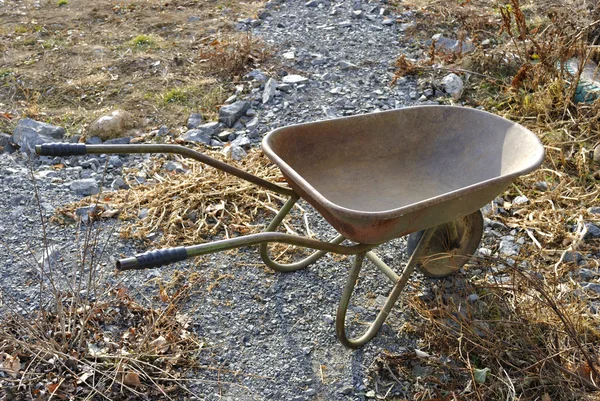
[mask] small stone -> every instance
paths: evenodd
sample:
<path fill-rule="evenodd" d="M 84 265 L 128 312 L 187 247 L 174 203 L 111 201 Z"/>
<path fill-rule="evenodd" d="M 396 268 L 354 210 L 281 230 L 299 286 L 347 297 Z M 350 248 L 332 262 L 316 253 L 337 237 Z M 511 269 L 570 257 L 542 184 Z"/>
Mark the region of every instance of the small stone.
<path fill-rule="evenodd" d="M 192 130 L 187 131 L 182 137 L 182 139 L 192 142 L 198 142 L 210 145 L 211 140 L 213 136 L 217 134 L 220 130 L 221 126 L 218 122 L 212 122 L 201 125 L 197 128 Z"/>
<path fill-rule="evenodd" d="M 334 323 L 334 319 L 331 315 L 327 314 L 326 314 L 322 316 L 325 323 L 329 324 L 333 324 Z"/>
<path fill-rule="evenodd" d="M 225 142 L 235 139 L 235 134 L 231 131 L 224 131 L 220 133 L 217 136 L 220 141 Z"/>
<path fill-rule="evenodd" d="M 277 86 L 277 90 L 281 91 L 282 92 L 288 93 L 292 91 L 293 87 L 289 84 L 280 84 L 278 85 Z"/>
<path fill-rule="evenodd" d="M 202 115 L 198 113 L 192 113 L 188 119 L 187 124 L 187 128 L 190 129 L 194 129 L 198 127 L 202 123 L 203 119 Z"/>
<path fill-rule="evenodd" d="M 267 77 L 261 70 L 253 70 L 246 75 L 247 78 L 250 78 L 254 80 L 259 82 L 263 82 L 267 81 L 268 78 Z"/>
<path fill-rule="evenodd" d="M 387 26 L 391 26 L 395 24 L 396 20 L 391 18 L 387 18 L 382 21 L 382 25 Z"/>
<path fill-rule="evenodd" d="M 336 112 L 335 108 L 326 106 L 322 106 L 323 113 L 324 113 L 326 117 L 332 119 L 338 117 Z"/>
<path fill-rule="evenodd" d="M 354 390 L 354 388 L 352 385 L 349 385 L 342 387 L 339 392 L 339 393 L 343 395 L 347 395 L 351 394 Z"/>
<path fill-rule="evenodd" d="M 307 1 L 305 4 L 306 7 L 317 7 L 319 5 L 319 1 L 317 0 L 309 0 L 311 1 Z"/>
<path fill-rule="evenodd" d="M 85 223 L 89 223 L 90 221 L 90 216 L 94 214 L 97 210 L 97 206 L 87 206 L 85 207 L 76 208 L 75 210 L 75 214 L 79 217 L 81 221 Z"/>
<path fill-rule="evenodd" d="M 28 153 L 35 153 L 35 146 L 45 143 L 60 142 L 65 133 L 64 128 L 37 121 L 27 118 L 26 118 L 19 121 L 13 132 L 12 141 L 20 147 L 21 152 Z"/>
<path fill-rule="evenodd" d="M 338 24 L 339 26 L 344 28 L 345 27 L 351 27 L 353 25 L 351 21 L 343 21 Z"/>
<path fill-rule="evenodd" d="M 262 103 L 265 104 L 269 103 L 275 96 L 277 89 L 276 89 L 278 84 L 277 83 L 274 79 L 271 78 L 266 82 L 262 96 Z"/>
<path fill-rule="evenodd" d="M 594 149 L 593 158 L 594 161 L 598 163 L 600 163 L 600 145 L 596 145 Z"/>
<path fill-rule="evenodd" d="M 257 117 L 255 117 L 253 118 L 245 124 L 246 128 L 249 132 L 250 133 L 256 132 L 258 125 L 259 121 Z"/>
<path fill-rule="evenodd" d="M 580 268 L 577 274 L 582 280 L 587 281 L 591 280 L 595 278 L 600 275 L 598 272 L 587 268 Z"/>
<path fill-rule="evenodd" d="M 600 207 L 590 207 L 587 211 L 590 213 L 595 214 L 600 214 Z"/>
<path fill-rule="evenodd" d="M 91 179 L 85 179 L 77 180 L 73 181 L 70 185 L 71 190 L 77 194 L 82 196 L 86 196 L 98 194 L 99 190 L 98 184 L 97 184 L 96 180 L 89 178 Z"/>
<path fill-rule="evenodd" d="M 164 165 L 164 169 L 167 171 L 171 172 L 175 171 L 180 173 L 185 172 L 185 170 L 180 162 L 170 161 Z"/>
<path fill-rule="evenodd" d="M 600 293 L 600 284 L 596 283 L 585 283 L 582 288 L 586 290 L 592 291 L 598 293 Z"/>
<path fill-rule="evenodd" d="M 584 237 L 584 239 L 592 239 L 600 238 L 600 228 L 595 225 L 591 223 L 587 222 L 585 224 L 587 231 Z"/>
<path fill-rule="evenodd" d="M 539 181 L 534 184 L 535 189 L 541 192 L 543 192 L 548 191 L 549 187 L 547 182 L 543 181 Z"/>
<path fill-rule="evenodd" d="M 282 82 L 284 83 L 291 84 L 296 84 L 303 83 L 308 81 L 308 78 L 304 77 L 300 75 L 290 74 L 292 75 L 287 75 L 282 78 Z"/>
<path fill-rule="evenodd" d="M 222 107 L 219 111 L 219 122 L 223 123 L 228 127 L 233 127 L 239 118 L 244 115 L 246 111 L 250 108 L 250 103 L 247 101 L 237 101 L 231 104 Z"/>
<path fill-rule="evenodd" d="M 108 165 L 114 168 L 118 168 L 123 166 L 123 162 L 121 158 L 119 156 L 115 155 L 111 155 L 110 157 L 109 155 Z"/>
<path fill-rule="evenodd" d="M 304 392 L 304 396 L 305 395 L 309 397 L 312 397 L 316 395 L 317 393 L 315 389 L 309 388 Z"/>
<path fill-rule="evenodd" d="M 338 64 L 341 70 L 358 70 L 359 68 L 358 66 L 354 64 L 347 61 L 340 61 Z"/>
<path fill-rule="evenodd" d="M 351 16 L 354 18 L 358 19 L 362 17 L 363 13 L 363 11 L 361 10 L 353 10 Z"/>
<path fill-rule="evenodd" d="M 473 293 L 474 294 L 470 294 L 467 299 L 468 299 L 469 302 L 477 302 L 475 301 L 479 300 L 479 296 L 477 294 Z"/>
<path fill-rule="evenodd" d="M 102 144 L 102 142 L 103 142 L 101 138 L 97 136 L 92 136 L 86 140 L 86 144 L 95 145 Z"/>
<path fill-rule="evenodd" d="M 89 136 L 97 136 L 104 140 L 116 138 L 123 136 L 126 132 L 135 127 L 136 123 L 132 115 L 126 111 L 120 110 L 115 110 L 107 115 L 101 117 L 96 120 L 89 126 L 88 131 Z"/>
<path fill-rule="evenodd" d="M 289 51 L 282 54 L 283 58 L 287 59 L 288 60 L 293 60 L 295 58 L 295 54 L 294 51 Z"/>
<path fill-rule="evenodd" d="M 581 253 L 577 252 L 567 251 L 563 257 L 563 261 L 568 263 L 573 262 L 577 263 L 582 260 L 583 260 L 583 256 Z"/>
<path fill-rule="evenodd" d="M 244 135 L 239 135 L 230 143 L 234 145 L 247 149 L 249 149 L 251 145 L 251 140 L 250 142 L 249 138 Z"/>
<path fill-rule="evenodd" d="M 458 100 L 461 96 L 463 91 L 464 85 L 462 80 L 457 74 L 452 73 L 447 75 L 442 79 L 442 83 L 444 90 L 447 94 L 451 95 L 454 100 Z"/>
<path fill-rule="evenodd" d="M 376 396 L 376 394 L 374 390 L 370 390 L 364 395 L 368 398 L 375 398 Z"/>
<path fill-rule="evenodd" d="M 529 199 L 525 196 L 522 195 L 515 197 L 512 202 L 513 207 L 515 205 L 517 205 L 524 204 L 529 202 Z"/>
<path fill-rule="evenodd" d="M 129 187 L 128 186 L 122 177 L 118 177 L 114 179 L 111 184 L 111 189 L 116 190 L 122 189 L 126 189 Z"/>
<path fill-rule="evenodd" d="M 518 254 L 519 252 L 519 247 L 514 241 L 514 237 L 512 236 L 504 236 L 506 237 L 502 237 L 499 248 L 499 253 L 504 256 L 513 256 Z"/>
<path fill-rule="evenodd" d="M 223 148 L 222 152 L 227 158 L 232 160 L 239 161 L 246 157 L 247 155 L 246 151 L 241 147 L 232 143 L 232 144 L 227 145 Z"/>

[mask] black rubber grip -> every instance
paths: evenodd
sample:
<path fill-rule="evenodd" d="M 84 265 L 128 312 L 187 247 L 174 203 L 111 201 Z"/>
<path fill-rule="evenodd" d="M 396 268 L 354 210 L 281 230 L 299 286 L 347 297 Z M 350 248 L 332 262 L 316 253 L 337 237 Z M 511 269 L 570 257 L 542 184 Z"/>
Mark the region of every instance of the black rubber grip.
<path fill-rule="evenodd" d="M 86 155 L 86 145 L 77 143 L 52 143 L 50 144 L 44 144 L 36 146 L 36 151 L 39 155 L 48 156 L 63 156 Z"/>
<path fill-rule="evenodd" d="M 185 247 L 177 247 L 175 248 L 169 248 L 147 252 L 140 255 L 136 255 L 137 263 L 137 269 L 143 269 L 156 268 L 173 263 L 187 259 L 187 253 Z"/>

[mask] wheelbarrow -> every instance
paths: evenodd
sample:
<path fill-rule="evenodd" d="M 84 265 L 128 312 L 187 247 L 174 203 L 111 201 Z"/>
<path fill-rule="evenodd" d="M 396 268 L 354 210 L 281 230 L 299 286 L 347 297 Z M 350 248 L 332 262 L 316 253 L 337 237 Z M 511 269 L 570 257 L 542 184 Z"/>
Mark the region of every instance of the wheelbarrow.
<path fill-rule="evenodd" d="M 427 276 L 439 278 L 447 276 L 460 269 L 477 249 L 483 233 L 483 220 L 480 209 L 495 198 L 517 177 L 536 169 L 544 158 L 544 147 L 533 133 L 516 123 L 480 110 L 447 106 L 420 106 L 396 110 L 295 125 L 273 130 L 263 138 L 262 150 L 280 169 L 291 189 L 270 182 L 183 146 L 159 144 L 104 145 L 66 144 L 44 144 L 35 148 L 39 155 L 60 156 L 92 154 L 175 153 L 197 160 L 289 198 L 264 232 L 192 246 L 156 250 L 116 261 L 118 270 L 154 268 L 197 256 L 240 247 L 259 245 L 260 256 L 266 265 L 279 272 L 291 272 L 307 267 L 328 253 L 355 255 L 337 310 L 336 332 L 340 342 L 348 348 L 359 348 L 374 337 L 393 308 L 415 267 Z M 378 315 L 363 334 L 349 339 L 346 329 L 347 309 L 365 258 L 369 260 L 393 283 L 393 287 Z M 309 202 L 340 234 L 329 242 L 276 232 L 277 228 L 300 197 Z M 399 276 L 372 251 L 379 245 L 402 236 L 408 236 L 408 262 Z M 316 251 L 301 261 L 284 265 L 274 261 L 267 252 L 269 243 L 282 243 L 312 249 Z M 347 239 L 351 244 L 342 244 Z"/>

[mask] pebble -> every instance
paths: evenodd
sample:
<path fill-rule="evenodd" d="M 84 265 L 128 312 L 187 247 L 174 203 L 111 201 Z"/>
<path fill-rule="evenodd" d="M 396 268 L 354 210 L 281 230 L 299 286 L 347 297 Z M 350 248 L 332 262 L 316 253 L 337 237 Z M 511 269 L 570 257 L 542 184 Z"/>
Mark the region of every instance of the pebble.
<path fill-rule="evenodd" d="M 223 123 L 226 127 L 232 128 L 240 117 L 242 117 L 245 113 L 250 107 L 250 103 L 247 101 L 237 101 L 231 104 L 222 107 L 219 111 L 219 122 Z"/>
<path fill-rule="evenodd" d="M 100 117 L 89 126 L 87 131 L 89 136 L 96 136 L 103 140 L 111 139 L 123 136 L 131 129 L 135 127 L 136 123 L 132 115 L 126 111 L 122 110 L 114 110 L 109 114 Z"/>
<path fill-rule="evenodd" d="M 587 230 L 586 234 L 584 235 L 584 239 L 593 239 L 600 238 L 600 228 L 597 226 L 591 223 L 587 222 L 588 223 L 585 223 Z"/>
<path fill-rule="evenodd" d="M 287 75 L 282 78 L 282 82 L 284 83 L 291 84 L 296 84 L 303 83 L 308 81 L 308 78 L 304 77 L 300 75 L 290 74 L 292 75 Z"/>
<path fill-rule="evenodd" d="M 94 195 L 99 192 L 99 188 L 98 184 L 95 179 L 86 179 L 76 180 L 70 183 L 70 189 L 78 195 L 85 196 Z"/>
<path fill-rule="evenodd" d="M 548 191 L 549 187 L 547 182 L 545 181 L 539 181 L 534 184 L 535 188 L 536 189 L 541 192 L 545 192 Z"/>
<path fill-rule="evenodd" d="M 45 143 L 61 142 L 65 134 L 64 128 L 37 121 L 27 118 L 19 120 L 13 132 L 12 141 L 20 147 L 21 152 L 28 153 L 35 153 L 35 146 Z"/>
<path fill-rule="evenodd" d="M 278 83 L 273 79 L 271 78 L 266 82 L 265 87 L 262 96 L 262 103 L 265 104 L 271 102 L 274 98 L 276 94 Z"/>
<path fill-rule="evenodd" d="M 452 73 L 445 76 L 442 80 L 442 84 L 444 91 L 448 94 L 455 100 L 459 100 L 462 95 L 464 87 L 464 84 L 462 80 L 457 74 Z"/>
<path fill-rule="evenodd" d="M 600 214 L 600 207 L 590 207 L 588 210 L 589 213 L 596 214 Z"/>
<path fill-rule="evenodd" d="M 189 117 L 187 123 L 187 128 L 190 129 L 194 129 L 201 125 L 203 120 L 203 118 L 201 114 L 197 113 L 192 113 Z"/>
<path fill-rule="evenodd" d="M 514 236 L 504 236 L 501 240 L 499 247 L 499 251 L 500 255 L 505 256 L 516 256 L 519 252 L 519 246 L 515 242 Z"/>

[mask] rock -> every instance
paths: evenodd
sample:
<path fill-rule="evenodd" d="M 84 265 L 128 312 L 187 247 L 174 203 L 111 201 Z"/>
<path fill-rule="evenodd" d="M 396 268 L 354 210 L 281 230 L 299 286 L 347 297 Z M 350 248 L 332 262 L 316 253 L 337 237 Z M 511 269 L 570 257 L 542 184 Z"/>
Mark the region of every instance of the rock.
<path fill-rule="evenodd" d="M 164 169 L 167 171 L 172 172 L 174 171 L 179 173 L 183 173 L 186 171 L 183 167 L 181 163 L 173 161 L 169 161 L 164 165 Z"/>
<path fill-rule="evenodd" d="M 119 156 L 115 155 L 111 155 L 110 157 L 109 155 L 108 165 L 114 168 L 118 168 L 123 166 L 123 162 L 121 158 Z"/>
<path fill-rule="evenodd" d="M 583 256 L 581 253 L 577 252 L 567 251 L 564 256 L 563 261 L 568 263 L 573 262 L 577 263 L 582 260 L 583 260 Z"/>
<path fill-rule="evenodd" d="M 219 122 L 225 124 L 229 128 L 233 127 L 239 118 L 244 115 L 246 111 L 250 108 L 250 103 L 247 101 L 237 101 L 231 104 L 222 107 L 219 111 Z"/>
<path fill-rule="evenodd" d="M 442 83 L 444 90 L 447 94 L 451 95 L 454 100 L 459 100 L 462 94 L 464 86 L 462 79 L 457 75 L 453 73 L 447 75 L 442 79 Z"/>
<path fill-rule="evenodd" d="M 249 133 L 251 135 L 257 131 L 257 129 L 259 121 L 257 117 L 255 117 L 250 120 L 251 121 L 246 122 L 245 126 Z"/>
<path fill-rule="evenodd" d="M 267 81 L 268 78 L 267 77 L 261 70 L 254 70 L 250 72 L 244 77 L 250 78 L 254 80 L 259 82 L 263 82 Z"/>
<path fill-rule="evenodd" d="M 353 25 L 351 21 L 343 21 L 338 24 L 339 26 L 344 28 L 345 27 L 351 27 Z"/>
<path fill-rule="evenodd" d="M 499 250 L 500 255 L 505 256 L 513 256 L 518 254 L 519 252 L 519 247 L 514 241 L 514 237 L 512 236 L 503 236 L 502 239 L 500 243 Z"/>
<path fill-rule="evenodd" d="M 233 145 L 241 147 L 247 149 L 249 149 L 251 145 L 251 140 L 250 142 L 249 138 L 244 135 L 240 135 L 234 139 L 231 143 Z"/>
<path fill-rule="evenodd" d="M 339 393 L 343 395 L 348 395 L 350 394 L 354 391 L 354 387 L 351 385 L 345 385 L 347 386 L 343 386 L 339 391 Z"/>
<path fill-rule="evenodd" d="M 595 214 L 600 214 L 600 207 L 590 207 L 587 211 L 590 213 Z"/>
<path fill-rule="evenodd" d="M 323 113 L 324 113 L 326 117 L 332 119 L 338 117 L 336 112 L 335 108 L 327 106 L 322 106 Z"/>
<path fill-rule="evenodd" d="M 97 211 L 97 207 L 95 205 L 93 206 L 89 206 L 77 208 L 75 209 L 75 213 L 83 223 L 88 223 L 90 222 L 90 216 Z"/>
<path fill-rule="evenodd" d="M 129 188 L 123 178 L 119 177 L 118 177 L 114 179 L 111 184 L 111 189 L 115 190 L 122 189 L 127 189 Z"/>
<path fill-rule="evenodd" d="M 201 125 L 197 128 L 192 130 L 187 131 L 182 137 L 182 139 L 192 142 L 200 142 L 205 144 L 210 145 L 212 137 L 219 132 L 221 127 L 219 122 L 212 122 Z"/>
<path fill-rule="evenodd" d="M 95 145 L 102 144 L 102 142 L 103 142 L 101 138 L 97 136 L 93 136 L 87 139 L 86 140 L 86 144 Z"/>
<path fill-rule="evenodd" d="M 64 128 L 37 121 L 27 118 L 26 118 L 19 121 L 13 132 L 12 140 L 20 147 L 21 152 L 28 153 L 35 153 L 35 146 L 45 143 L 59 142 L 63 139 L 65 132 Z"/>
<path fill-rule="evenodd" d="M 591 280 L 597 277 L 599 274 L 598 272 L 587 268 L 580 268 L 577 274 L 582 280 L 587 281 Z"/>
<path fill-rule="evenodd" d="M 16 151 L 16 147 L 14 145 L 12 141 L 12 136 L 8 134 L 0 132 L 0 153 L 13 153 Z"/>
<path fill-rule="evenodd" d="M 40 256 L 37 260 L 38 266 L 43 266 L 43 269 L 46 270 L 52 267 L 56 268 L 56 266 L 59 262 L 61 258 L 60 248 L 56 245 L 52 245 L 42 251 Z"/>
<path fill-rule="evenodd" d="M 593 155 L 593 159 L 596 163 L 600 163 L 600 145 L 596 145 L 594 149 Z"/>
<path fill-rule="evenodd" d="M 435 47 L 440 50 L 454 53 L 460 51 L 463 53 L 467 53 L 471 52 L 476 48 L 473 44 L 468 41 L 462 41 L 462 48 L 460 42 L 456 40 L 449 38 L 445 37 L 440 34 L 435 34 L 432 38 L 435 42 Z"/>
<path fill-rule="evenodd" d="M 78 195 L 85 196 L 94 195 L 99 192 L 99 188 L 96 180 L 90 178 L 88 179 L 84 179 L 78 180 L 71 182 L 70 187 L 72 191 Z"/>
<path fill-rule="evenodd" d="M 274 79 L 271 78 L 266 82 L 265 87 L 262 96 L 262 103 L 265 104 L 269 103 L 275 96 L 277 89 L 276 89 L 278 84 L 277 83 Z"/>
<path fill-rule="evenodd" d="M 97 136 L 103 140 L 106 140 L 121 137 L 127 133 L 131 129 L 135 127 L 136 123 L 132 115 L 124 110 L 115 110 L 109 114 L 99 118 L 90 125 L 87 132 L 91 136 Z"/>
<path fill-rule="evenodd" d="M 354 64 L 347 61 L 340 61 L 338 64 L 341 70 L 346 70 L 344 71 L 351 70 L 358 70 L 359 68 L 358 66 Z"/>
<path fill-rule="evenodd" d="M 512 205 L 517 205 L 524 204 L 529 202 L 529 199 L 525 196 L 520 195 L 520 196 L 515 197 L 512 202 Z"/>
<path fill-rule="evenodd" d="M 585 284 L 581 287 L 586 290 L 592 291 L 596 293 L 600 293 L 600 284 L 596 283 L 583 283 L 581 284 Z"/>
<path fill-rule="evenodd" d="M 202 123 L 203 119 L 202 115 L 198 113 L 194 113 L 189 116 L 187 123 L 187 128 L 190 129 L 194 129 L 196 128 Z"/>
<path fill-rule="evenodd" d="M 395 24 L 396 20 L 391 18 L 387 18 L 382 21 L 382 25 L 387 26 L 391 26 Z"/>
<path fill-rule="evenodd" d="M 282 82 L 284 83 L 291 84 L 296 84 L 303 83 L 308 81 L 308 78 L 299 75 L 291 74 L 292 75 L 287 75 L 282 78 Z"/>
<path fill-rule="evenodd" d="M 585 225 L 587 229 L 587 231 L 584 237 L 584 239 L 593 239 L 600 238 L 600 228 L 595 225 L 591 223 L 587 222 Z"/>
<path fill-rule="evenodd" d="M 361 10 L 355 10 L 351 12 L 351 17 L 354 18 L 358 19 L 362 17 L 363 13 L 363 11 Z"/>
<path fill-rule="evenodd" d="M 317 7 L 319 5 L 319 1 L 315 0 L 309 0 L 311 1 L 307 1 L 305 4 L 306 7 Z"/>
<path fill-rule="evenodd" d="M 479 296 L 477 294 L 473 293 L 474 294 L 470 294 L 467 299 L 468 299 L 469 302 L 477 302 L 475 301 L 479 300 Z"/>
<path fill-rule="evenodd" d="M 238 161 L 241 160 L 247 156 L 247 154 L 245 150 L 241 147 L 232 143 L 232 144 L 227 145 L 223 148 L 222 153 L 229 159 Z"/>
<path fill-rule="evenodd" d="M 547 182 L 543 181 L 539 181 L 534 184 L 535 189 L 541 192 L 543 192 L 548 191 L 549 187 Z"/>
<path fill-rule="evenodd" d="M 283 58 L 287 60 L 293 60 L 295 57 L 295 52 L 293 51 L 289 51 L 282 54 Z"/>

